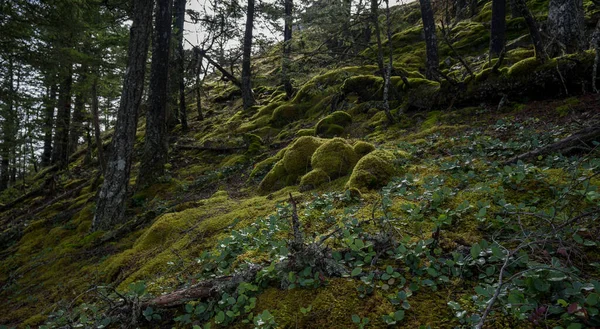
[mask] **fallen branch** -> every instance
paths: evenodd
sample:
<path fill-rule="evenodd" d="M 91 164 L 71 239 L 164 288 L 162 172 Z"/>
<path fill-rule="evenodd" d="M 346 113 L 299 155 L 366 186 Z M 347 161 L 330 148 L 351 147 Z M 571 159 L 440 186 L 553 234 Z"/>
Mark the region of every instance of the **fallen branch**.
<path fill-rule="evenodd" d="M 595 125 L 584 129 L 566 138 L 542 148 L 521 154 L 506 161 L 502 164 L 510 164 L 518 161 L 537 157 L 537 156 L 554 152 L 567 153 L 577 149 L 586 148 L 594 141 L 600 141 L 600 125 Z"/>

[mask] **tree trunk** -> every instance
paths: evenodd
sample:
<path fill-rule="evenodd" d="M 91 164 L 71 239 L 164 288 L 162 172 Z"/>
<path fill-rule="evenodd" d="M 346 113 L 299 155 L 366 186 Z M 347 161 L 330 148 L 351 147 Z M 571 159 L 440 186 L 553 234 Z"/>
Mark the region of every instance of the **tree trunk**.
<path fill-rule="evenodd" d="M 552 39 L 548 46 L 548 54 L 552 57 L 558 56 L 564 53 L 575 53 L 583 49 L 585 40 L 584 31 L 584 17 L 583 0 L 550 0 L 547 23 L 547 33 Z"/>
<path fill-rule="evenodd" d="M 101 172 L 104 173 L 106 169 L 106 161 L 104 156 L 104 152 L 103 145 L 101 138 L 101 133 L 99 123 L 99 104 L 97 92 L 98 77 L 96 76 L 93 81 L 91 89 L 91 105 L 92 119 L 94 132 L 95 142 L 97 150 L 97 157 Z"/>
<path fill-rule="evenodd" d="M 54 123 L 54 114 L 56 103 L 57 87 L 53 82 L 49 88 L 49 92 L 46 98 L 44 113 L 43 131 L 44 135 L 43 142 L 43 152 L 41 156 L 41 165 L 45 167 L 51 164 L 52 146 L 52 135 Z"/>
<path fill-rule="evenodd" d="M 70 127 L 69 140 L 69 148 L 68 155 L 74 153 L 77 149 L 80 137 L 83 135 L 83 123 L 85 119 L 85 102 L 86 104 L 85 96 L 83 85 L 85 85 L 87 76 L 87 69 L 84 65 L 81 71 L 80 78 L 78 82 L 78 86 L 75 98 L 73 113 Z"/>
<path fill-rule="evenodd" d="M 128 60 L 123 85 L 121 100 L 117 115 L 117 120 L 110 153 L 105 173 L 105 178 L 100 190 L 92 226 L 92 230 L 110 229 L 123 221 L 127 197 L 127 193 L 135 139 L 135 134 L 137 125 L 138 111 L 143 91 L 145 71 L 149 40 L 152 24 L 152 15 L 153 5 L 146 0 L 133 0 L 133 13 L 128 50 Z"/>
<path fill-rule="evenodd" d="M 426 43 L 426 78 L 431 80 L 436 77 L 439 65 L 438 50 L 435 24 L 433 12 L 430 0 L 419 0 L 420 4 Z"/>
<path fill-rule="evenodd" d="M 172 85 L 171 91 L 172 102 L 173 106 L 178 107 L 179 120 L 181 121 L 182 129 L 185 133 L 188 129 L 185 96 L 184 71 L 184 47 L 183 42 L 186 4 L 186 0 L 174 0 L 174 15 L 173 38 L 175 45 L 175 49 L 173 59 L 172 73 L 170 74 L 170 78 Z"/>
<path fill-rule="evenodd" d="M 517 0 L 510 0 L 510 4 L 511 18 L 517 18 L 522 16 L 518 5 Z"/>
<path fill-rule="evenodd" d="M 282 73 L 282 83 L 288 99 L 291 99 L 293 92 L 293 87 L 290 81 L 289 73 L 290 63 L 291 46 L 292 34 L 292 20 L 293 0 L 285 0 L 284 7 L 284 33 L 283 48 L 282 65 L 281 69 Z"/>
<path fill-rule="evenodd" d="M 393 62 L 393 48 L 391 40 L 391 21 L 389 5 L 389 0 L 385 0 L 386 8 L 386 21 L 388 44 L 388 63 L 386 71 L 384 75 L 384 89 L 383 93 L 384 109 L 387 119 L 390 124 L 393 124 L 395 120 L 391 114 L 389 102 L 389 93 L 391 85 L 391 78 Z M 403 79 L 406 84 L 406 80 L 403 75 Z"/>
<path fill-rule="evenodd" d="M 201 92 L 202 84 L 203 80 L 201 76 L 202 74 L 202 67 L 203 57 L 200 52 L 196 52 L 197 61 L 196 74 L 196 85 L 195 87 L 197 112 L 199 121 L 202 121 L 204 118 L 202 111 Z"/>
<path fill-rule="evenodd" d="M 68 150 L 71 109 L 72 74 L 72 64 L 68 62 L 62 70 L 61 75 L 62 75 L 59 88 L 58 108 L 55 125 L 55 132 L 53 145 L 52 164 L 56 165 L 61 169 L 66 168 L 68 161 Z"/>
<path fill-rule="evenodd" d="M 242 84 L 241 88 L 243 101 L 244 110 L 247 110 L 254 105 L 254 99 L 252 90 L 251 75 L 251 51 L 253 39 L 254 8 L 255 0 L 248 0 L 247 11 L 247 17 L 246 21 L 243 48 L 242 71 Z"/>
<path fill-rule="evenodd" d="M 8 85 L 6 89 L 8 93 L 7 101 L 8 105 L 7 109 L 2 114 L 3 119 L 2 124 L 2 144 L 0 144 L 0 155 L 1 159 L 0 164 L 0 192 L 8 188 L 10 180 L 10 160 L 13 152 L 14 144 L 14 136 L 15 124 L 13 116 L 14 106 L 14 71 L 13 58 L 9 56 L 7 75 L 10 77 L 5 81 Z"/>
<path fill-rule="evenodd" d="M 383 59 L 383 52 L 381 38 L 379 23 L 379 5 L 378 0 L 371 0 L 371 21 L 374 26 L 374 30 L 376 37 L 378 53 L 377 56 L 377 62 L 379 71 L 383 77 L 385 75 L 385 71 Z"/>
<path fill-rule="evenodd" d="M 168 148 L 167 128 L 165 123 L 168 92 L 169 60 L 171 32 L 171 0 L 158 0 L 155 17 L 155 27 L 152 46 L 152 58 L 148 99 L 148 110 L 146 116 L 146 128 L 144 149 L 140 165 L 140 169 L 136 184 L 136 190 L 154 184 L 158 178 L 164 175 L 164 167 L 167 162 Z"/>
<path fill-rule="evenodd" d="M 529 31 L 532 42 L 534 46 L 536 58 L 541 62 L 545 62 L 547 55 L 544 49 L 544 44 L 542 40 L 541 35 L 539 31 L 538 24 L 529 10 L 524 0 L 515 0 L 521 14 L 524 18 Z"/>
<path fill-rule="evenodd" d="M 504 48 L 505 41 L 506 19 L 506 0 L 492 0 L 492 11 L 491 30 L 490 45 L 489 49 L 490 55 L 490 60 L 495 55 L 499 56 Z"/>
<path fill-rule="evenodd" d="M 455 14 L 456 20 L 461 20 L 465 18 L 467 11 L 468 8 L 466 0 L 456 0 L 455 3 Z"/>

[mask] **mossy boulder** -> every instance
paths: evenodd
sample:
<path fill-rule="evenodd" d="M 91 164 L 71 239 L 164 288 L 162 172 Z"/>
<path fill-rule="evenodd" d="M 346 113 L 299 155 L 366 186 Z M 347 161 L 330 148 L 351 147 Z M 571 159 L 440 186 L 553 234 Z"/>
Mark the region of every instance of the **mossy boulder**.
<path fill-rule="evenodd" d="M 382 97 L 383 78 L 370 75 L 362 75 L 358 76 L 351 77 L 345 80 L 342 86 L 342 91 L 345 95 L 354 94 L 358 95 L 358 102 L 360 103 L 371 100 L 376 99 L 381 99 Z"/>
<path fill-rule="evenodd" d="M 307 136 L 314 136 L 315 134 L 315 129 L 313 128 L 309 128 L 311 129 L 301 129 L 296 132 L 296 136 L 298 137 Z"/>
<path fill-rule="evenodd" d="M 287 173 L 282 162 L 279 160 L 267 174 L 260 183 L 258 187 L 259 192 L 265 193 L 277 190 L 282 188 L 286 186 L 287 178 Z"/>
<path fill-rule="evenodd" d="M 289 146 L 282 160 L 285 169 L 288 174 L 292 174 L 300 176 L 310 170 L 311 162 L 311 158 L 314 152 L 323 144 L 323 140 L 315 137 L 308 136 L 304 136 L 299 138 Z"/>
<path fill-rule="evenodd" d="M 349 189 L 353 188 L 360 189 L 375 189 L 384 186 L 388 181 L 396 172 L 393 163 L 395 156 L 390 152 L 382 150 L 376 150 L 366 155 L 359 160 L 355 167 L 349 180 L 345 187 Z"/>
<path fill-rule="evenodd" d="M 332 137 L 339 136 L 344 133 L 345 128 L 352 123 L 352 117 L 348 113 L 341 111 L 337 111 L 328 115 L 319 121 L 315 127 L 315 135 L 323 137 Z"/>
<path fill-rule="evenodd" d="M 324 171 L 320 169 L 314 169 L 306 174 L 301 178 L 300 185 L 300 190 L 308 190 L 313 189 L 321 185 L 330 181 L 329 175 Z"/>
<path fill-rule="evenodd" d="M 320 169 L 327 173 L 332 179 L 346 175 L 353 169 L 359 157 L 355 152 L 353 148 L 346 140 L 339 138 L 335 138 L 326 142 L 317 149 L 312 156 L 311 163 L 313 169 Z"/>
<path fill-rule="evenodd" d="M 300 106 L 292 104 L 284 104 L 279 106 L 273 111 L 270 122 L 273 126 L 277 127 L 281 127 L 287 124 L 295 121 L 299 119 L 303 116 L 303 112 Z"/>
<path fill-rule="evenodd" d="M 361 158 L 366 155 L 375 150 L 375 146 L 373 144 L 363 141 L 359 141 L 354 144 L 353 148 L 356 154 Z"/>

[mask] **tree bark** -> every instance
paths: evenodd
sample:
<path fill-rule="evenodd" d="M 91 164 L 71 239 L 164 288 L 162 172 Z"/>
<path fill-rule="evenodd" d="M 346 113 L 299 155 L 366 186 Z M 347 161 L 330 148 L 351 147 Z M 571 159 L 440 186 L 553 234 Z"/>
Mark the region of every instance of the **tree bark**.
<path fill-rule="evenodd" d="M 564 53 L 575 53 L 584 48 L 584 17 L 583 0 L 550 0 L 547 23 L 547 33 L 552 39 L 548 46 L 548 54 L 552 57 L 558 56 Z"/>
<path fill-rule="evenodd" d="M 72 64 L 68 63 L 62 69 L 59 90 L 58 108 L 55 125 L 55 132 L 53 145 L 52 164 L 56 164 L 61 169 L 65 168 L 68 163 L 68 150 L 71 109 L 72 74 Z"/>
<path fill-rule="evenodd" d="M 52 83 L 49 88 L 49 92 L 46 98 L 44 113 L 43 131 L 44 135 L 43 140 L 43 152 L 41 156 L 41 164 L 43 168 L 51 164 L 52 146 L 52 135 L 54 123 L 54 114 L 56 103 L 57 88 L 56 84 Z"/>
<path fill-rule="evenodd" d="M 511 17 L 513 18 L 517 18 L 522 16 L 518 5 L 517 0 L 510 0 L 510 5 Z"/>
<path fill-rule="evenodd" d="M 173 73 L 170 75 L 173 86 L 172 91 L 173 106 L 178 106 L 178 111 L 179 117 L 184 133 L 188 130 L 185 96 L 184 71 L 184 47 L 183 42 L 185 18 L 186 0 L 174 0 L 174 16 L 175 20 L 173 28 L 173 39 L 176 44 L 173 59 Z"/>
<path fill-rule="evenodd" d="M 123 221 L 126 204 L 128 186 L 132 161 L 139 106 L 143 91 L 145 71 L 149 40 L 152 24 L 152 18 L 153 2 L 146 0 L 133 0 L 133 13 L 128 50 L 128 59 L 127 68 L 124 79 L 121 100 L 117 115 L 117 120 L 109 157 L 105 173 L 105 178 L 100 190 L 92 226 L 92 230 L 110 229 Z"/>
<path fill-rule="evenodd" d="M 371 20 L 374 27 L 376 37 L 378 53 L 377 54 L 377 62 L 379 71 L 383 77 L 385 75 L 385 71 L 383 59 L 383 51 L 382 46 L 380 29 L 379 22 L 379 5 L 378 0 L 371 0 Z"/>
<path fill-rule="evenodd" d="M 200 52 L 195 52 L 197 64 L 196 71 L 196 82 L 195 91 L 196 101 L 198 120 L 202 121 L 204 118 L 202 111 L 201 91 L 203 79 L 202 78 L 202 67 L 203 57 Z"/>
<path fill-rule="evenodd" d="M 254 8 L 255 0 L 248 0 L 246 21 L 243 47 L 242 70 L 242 84 L 241 88 L 243 101 L 244 110 L 247 110 L 254 105 L 254 99 L 252 90 L 251 75 L 251 51 L 253 39 Z"/>
<path fill-rule="evenodd" d="M 494 57 L 494 55 L 499 56 L 504 48 L 505 41 L 506 19 L 506 0 L 492 0 L 492 10 L 491 31 L 490 44 L 489 49 L 490 55 L 489 57 L 490 59 Z"/>
<path fill-rule="evenodd" d="M 292 32 L 292 18 L 293 0 L 285 0 L 284 7 L 284 31 L 283 50 L 281 72 L 282 70 L 282 83 L 288 99 L 292 98 L 293 91 L 293 87 L 290 81 L 289 73 L 290 63 Z"/>
<path fill-rule="evenodd" d="M 8 106 L 4 113 L 0 113 L 3 117 L 2 126 L 2 144 L 0 144 L 0 155 L 1 159 L 0 164 L 0 192 L 8 188 L 10 179 L 10 160 L 12 156 L 14 146 L 14 136 L 15 124 L 13 116 L 14 98 L 14 67 L 13 58 L 9 56 L 7 74 L 9 77 L 5 81 L 8 86 L 6 89 L 8 91 L 7 100 Z"/>
<path fill-rule="evenodd" d="M 538 24 L 529 10 L 524 0 L 514 0 L 521 14 L 524 18 L 530 34 L 535 51 L 535 55 L 537 59 L 541 62 L 545 62 L 547 58 L 547 55 L 544 49 L 544 44 L 539 31 Z"/>
<path fill-rule="evenodd" d="M 426 44 L 426 78 L 431 80 L 436 77 L 436 73 L 439 67 L 438 48 L 437 43 L 436 30 L 433 12 L 430 0 L 419 0 L 420 4 Z"/>
<path fill-rule="evenodd" d="M 168 92 L 169 60 L 171 32 L 171 8 L 172 0 L 157 0 L 155 19 L 155 28 L 153 36 L 151 69 L 148 102 L 148 110 L 146 116 L 146 128 L 144 149 L 140 165 L 140 169 L 136 184 L 137 189 L 151 185 L 164 175 L 164 167 L 167 162 L 168 148 L 167 128 L 165 123 Z"/>
<path fill-rule="evenodd" d="M 106 160 L 105 160 L 103 144 L 101 138 L 101 134 L 99 122 L 99 102 L 97 93 L 98 77 L 96 76 L 93 81 L 91 89 L 91 102 L 92 121 L 93 125 L 95 142 L 97 150 L 97 157 L 101 172 L 104 173 L 106 170 Z"/>
<path fill-rule="evenodd" d="M 85 93 L 83 92 L 87 77 L 87 68 L 84 66 L 82 66 L 80 77 L 78 83 L 78 87 L 76 87 L 77 93 L 76 91 L 73 113 L 71 122 L 69 135 L 68 156 L 76 151 L 78 145 L 79 139 L 83 134 L 83 123 L 85 119 Z"/>

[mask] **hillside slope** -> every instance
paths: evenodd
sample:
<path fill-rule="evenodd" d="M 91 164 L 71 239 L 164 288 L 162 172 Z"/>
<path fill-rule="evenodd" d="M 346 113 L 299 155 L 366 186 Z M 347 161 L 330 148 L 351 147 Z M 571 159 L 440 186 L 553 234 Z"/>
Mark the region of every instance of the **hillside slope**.
<path fill-rule="evenodd" d="M 597 134 L 572 147 L 513 161 L 515 156 L 540 149 L 600 123 L 600 97 L 590 92 L 593 51 L 536 63 L 523 19 L 509 19 L 507 37 L 510 48 L 500 69 L 494 71 L 483 55 L 488 47 L 490 2 L 482 4 L 480 14 L 453 27 L 451 43 L 477 73 L 470 76 L 443 42 L 439 43 L 444 72 L 450 78 L 432 82 L 423 77 L 424 43 L 414 4 L 395 9 L 394 15 L 403 19 L 392 39 L 395 71 L 407 74 L 409 85 L 394 75 L 392 111 L 399 122 L 390 126 L 381 108 L 382 79 L 376 75 L 373 50 L 366 50 L 362 59 L 350 59 L 340 65 L 321 67 L 317 60 L 304 67 L 295 81 L 299 91 L 288 101 L 272 76 L 280 59 L 266 56 L 256 60 L 256 105 L 251 112 L 242 112 L 238 88 L 216 79 L 206 84 L 205 120 L 197 121 L 195 108 L 190 108 L 190 132 L 173 131 L 168 172 L 161 183 L 131 194 L 127 223 L 110 232 L 90 232 L 96 194 L 102 179 L 86 148 L 73 155 L 68 171 L 45 170 L 0 196 L 0 285 L 0 324 L 22 327 L 106 326 L 179 327 L 288 328 L 414 327 L 447 328 L 475 326 L 484 315 L 486 328 L 526 328 L 538 325 L 574 328 L 599 326 L 598 304 L 599 278 L 600 157 Z M 192 287 L 204 287 L 190 298 L 167 294 Z M 144 118 L 138 126 L 136 150 L 142 149 Z M 534 1 L 529 5 L 543 14 L 548 2 Z M 153 298 L 164 294 L 176 300 L 168 304 Z"/>

